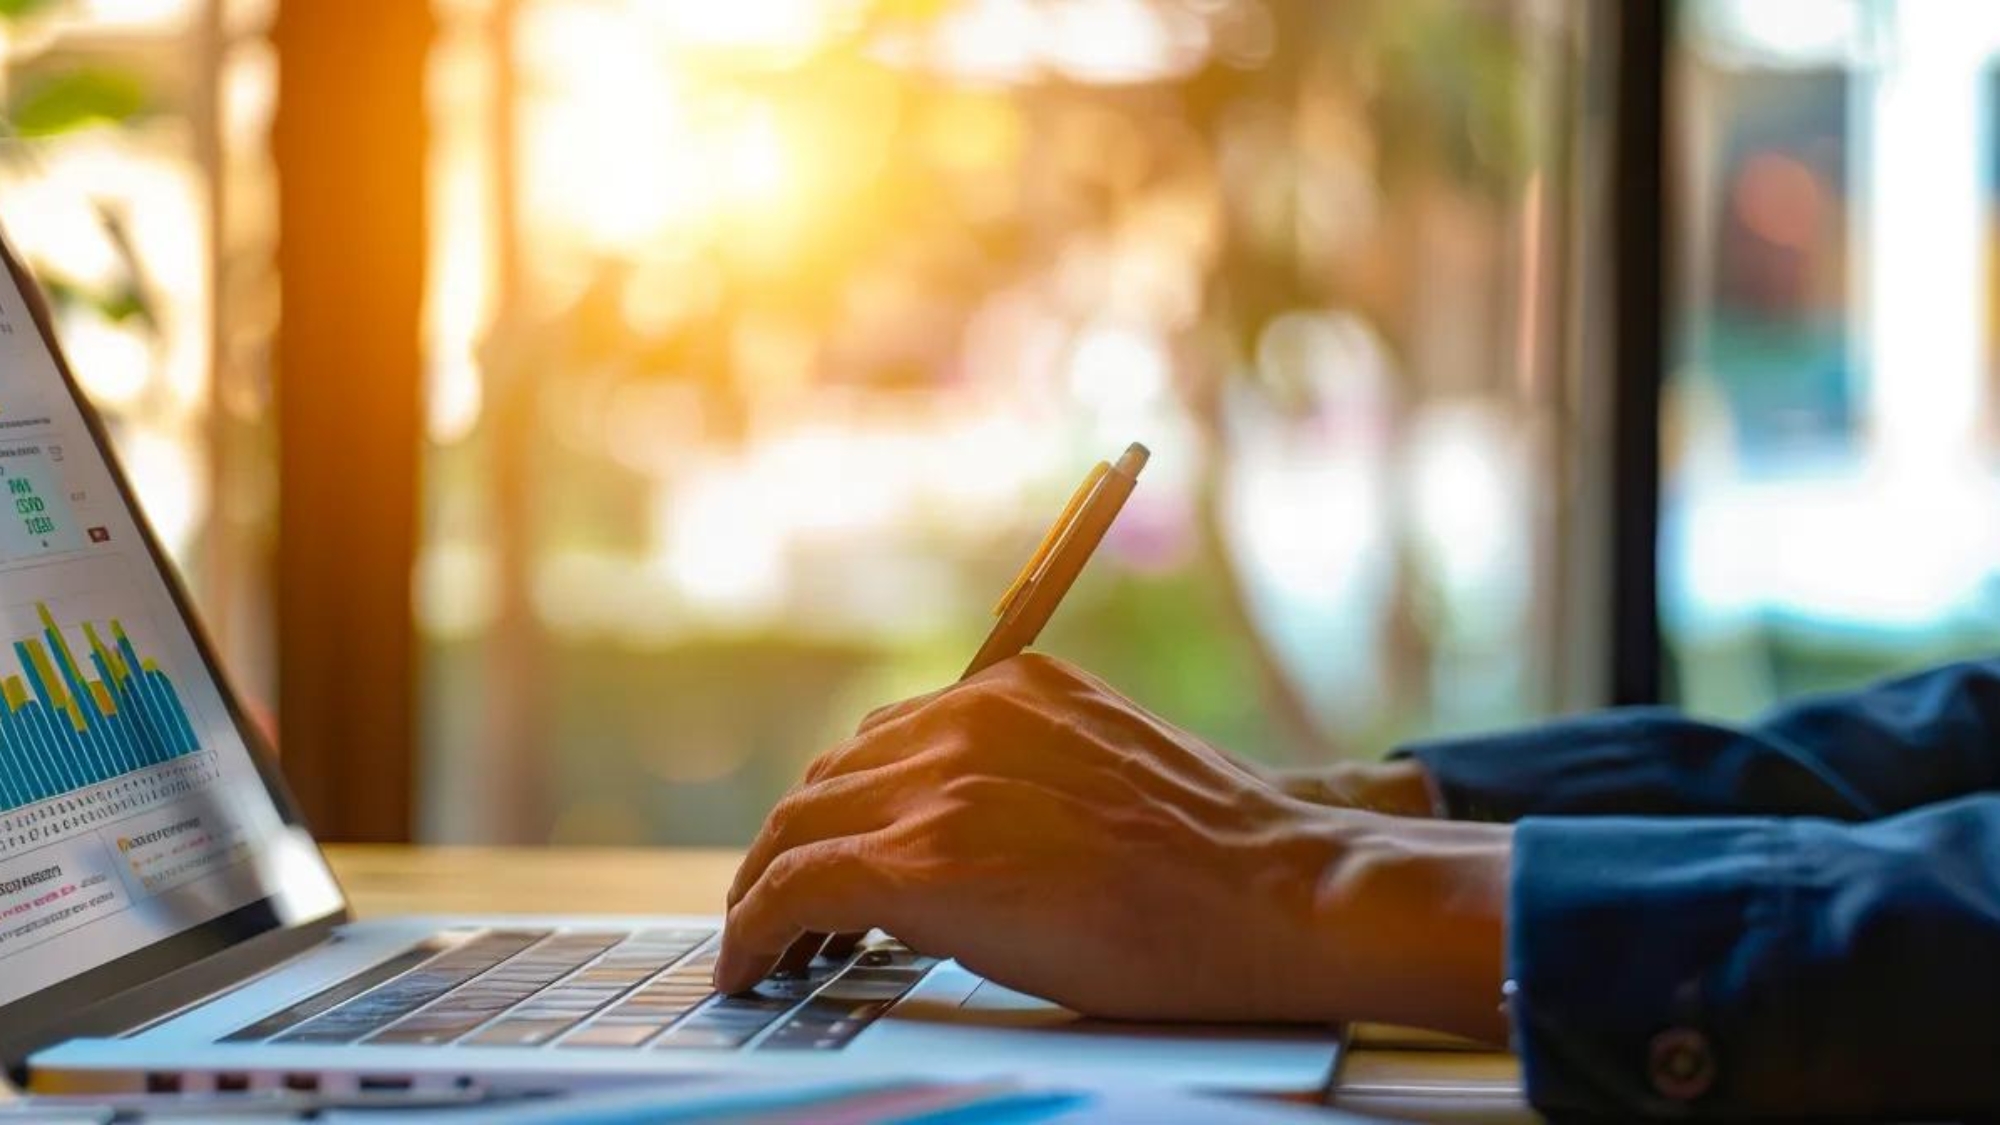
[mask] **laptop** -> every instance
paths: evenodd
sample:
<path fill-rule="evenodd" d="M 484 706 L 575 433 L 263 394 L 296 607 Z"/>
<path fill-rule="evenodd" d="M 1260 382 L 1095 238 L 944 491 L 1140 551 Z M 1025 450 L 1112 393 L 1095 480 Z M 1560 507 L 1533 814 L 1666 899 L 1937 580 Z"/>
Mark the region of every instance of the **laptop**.
<path fill-rule="evenodd" d="M 1336 1027 L 1162 1026 L 1093 1022 L 875 934 L 851 955 L 732 997 L 709 988 L 721 921 L 713 917 L 401 917 L 357 921 L 209 645 L 59 351 L 43 297 L 10 246 L 0 243 L 0 491 L 11 508 L 0 513 L 0 1063 L 33 1090 L 67 1093 L 286 1091 L 337 1096 L 558 1089 L 586 1080 L 750 1073 L 952 1079 L 1037 1073 L 1263 1092 L 1317 1092 L 1331 1081 L 1341 1042 Z"/>

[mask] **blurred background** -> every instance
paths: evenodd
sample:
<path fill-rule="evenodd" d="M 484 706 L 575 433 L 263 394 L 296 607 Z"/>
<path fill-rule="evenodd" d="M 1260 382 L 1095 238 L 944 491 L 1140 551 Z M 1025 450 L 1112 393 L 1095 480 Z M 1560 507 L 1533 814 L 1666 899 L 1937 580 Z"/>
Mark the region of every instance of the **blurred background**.
<path fill-rule="evenodd" d="M 52 291 L 69 354 L 244 690 L 281 731 L 287 770 L 329 835 L 450 841 L 741 843 L 806 762 L 877 704 L 948 682 L 983 635 L 989 606 L 1087 466 L 1138 439 L 1155 451 L 1144 484 L 1043 642 L 1168 717 L 1246 756 L 1284 765 L 1377 755 L 1406 738 L 1504 725 L 1607 701 L 1605 370 L 1595 343 L 1605 8 L 1566 0 L 781 0 L 718 5 L 609 0 L 249 0 L 0 0 L 8 138 L 0 142 L 0 219 Z M 1997 10 L 1907 0 L 1686 0 L 1667 43 L 1671 167 L 1657 577 L 1667 699 L 1738 717 L 1785 696 L 1992 648 L 2000 634 L 2000 375 L 1992 350 Z"/>

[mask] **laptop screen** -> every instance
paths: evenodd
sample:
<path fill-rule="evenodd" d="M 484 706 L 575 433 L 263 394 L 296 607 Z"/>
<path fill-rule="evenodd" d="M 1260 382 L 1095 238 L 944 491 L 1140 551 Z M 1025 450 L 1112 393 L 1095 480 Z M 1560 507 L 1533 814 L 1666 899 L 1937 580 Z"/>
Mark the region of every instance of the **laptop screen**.
<path fill-rule="evenodd" d="M 118 961 L 154 974 L 261 930 L 327 916 L 340 908 L 340 895 L 309 836 L 286 813 L 244 736 L 240 716 L 183 612 L 181 600 L 10 270 L 0 268 L 0 1007 Z"/>

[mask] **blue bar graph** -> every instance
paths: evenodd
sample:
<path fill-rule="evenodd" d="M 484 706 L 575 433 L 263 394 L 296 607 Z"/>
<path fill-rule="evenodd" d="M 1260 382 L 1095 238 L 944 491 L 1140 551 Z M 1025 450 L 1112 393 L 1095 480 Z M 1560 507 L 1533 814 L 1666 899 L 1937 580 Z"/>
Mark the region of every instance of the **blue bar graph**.
<path fill-rule="evenodd" d="M 81 625 L 91 679 L 45 604 L 36 604 L 43 629 L 39 636 L 15 640 L 11 646 L 20 671 L 0 679 L 0 811 L 32 804 L 199 751 L 199 745 L 174 685 L 154 660 L 141 656 L 118 620 L 108 622 L 108 638 L 94 622 Z"/>

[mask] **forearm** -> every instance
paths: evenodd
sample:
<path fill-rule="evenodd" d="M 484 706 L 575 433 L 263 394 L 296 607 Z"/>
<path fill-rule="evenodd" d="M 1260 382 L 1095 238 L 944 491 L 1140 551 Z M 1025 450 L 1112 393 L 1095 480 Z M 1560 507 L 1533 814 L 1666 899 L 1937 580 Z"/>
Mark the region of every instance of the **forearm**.
<path fill-rule="evenodd" d="M 1268 778 L 1289 796 L 1318 805 L 1356 809 L 1402 817 L 1434 817 L 1440 809 L 1430 777 L 1420 762 L 1410 759 L 1373 763 L 1339 763 L 1327 766 L 1297 768 L 1272 772 Z"/>
<path fill-rule="evenodd" d="M 1501 1010 L 1506 917 L 1513 834 L 1511 826 L 1417 821 L 1379 816 L 1357 816 L 1346 822 L 1340 853 L 1329 866 L 1315 898 L 1331 970 L 1324 979 L 1338 983 L 1324 1010 L 1349 1018 L 1433 1028 L 1496 1043 L 1506 1042 L 1507 1028 Z"/>

